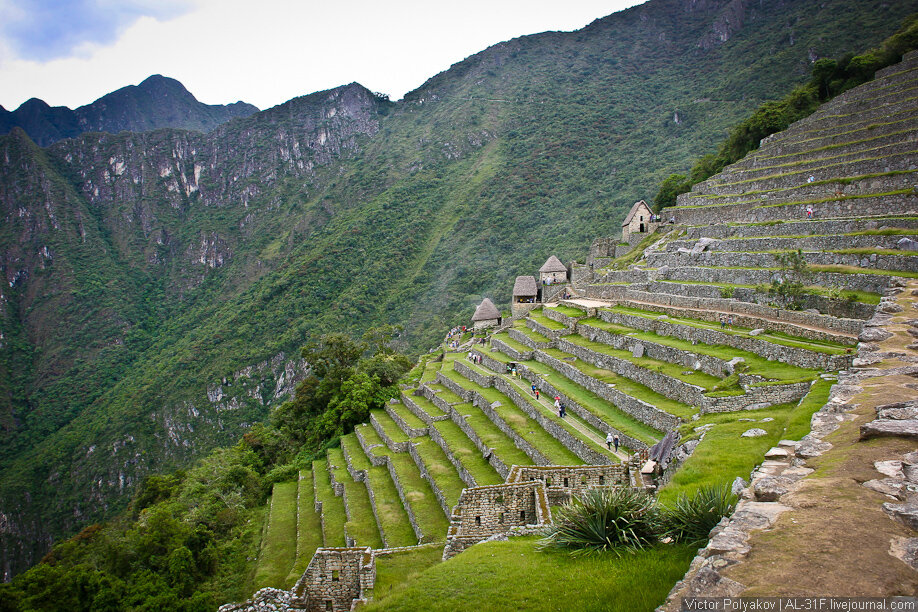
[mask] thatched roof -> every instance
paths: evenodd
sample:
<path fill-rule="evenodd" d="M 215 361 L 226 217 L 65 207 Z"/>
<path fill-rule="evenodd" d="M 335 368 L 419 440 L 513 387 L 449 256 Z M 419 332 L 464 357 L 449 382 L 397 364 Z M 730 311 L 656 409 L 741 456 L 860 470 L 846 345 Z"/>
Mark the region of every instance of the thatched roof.
<path fill-rule="evenodd" d="M 477 308 L 472 318 L 472 322 L 479 321 L 499 319 L 501 315 L 499 311 L 490 299 L 484 298 L 480 305 Z"/>
<path fill-rule="evenodd" d="M 512 293 L 513 296 L 536 296 L 538 292 L 536 279 L 532 276 L 518 276 L 516 278 Z"/>
<path fill-rule="evenodd" d="M 625 219 L 622 224 L 622 226 L 628 225 L 632 220 L 635 215 L 642 207 L 647 209 L 647 213 L 648 215 L 652 214 L 651 210 L 644 200 L 640 200 L 633 205 Z"/>
<path fill-rule="evenodd" d="M 555 255 L 550 256 L 539 270 L 540 273 L 557 272 L 566 272 L 567 268 Z"/>

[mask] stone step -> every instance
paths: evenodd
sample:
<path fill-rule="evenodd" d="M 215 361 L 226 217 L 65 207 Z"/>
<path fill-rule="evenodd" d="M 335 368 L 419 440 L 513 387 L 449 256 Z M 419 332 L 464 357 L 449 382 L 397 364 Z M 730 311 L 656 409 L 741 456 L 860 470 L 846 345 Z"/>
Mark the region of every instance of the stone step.
<path fill-rule="evenodd" d="M 884 155 L 905 152 L 915 146 L 918 118 L 918 109 L 909 109 L 891 118 L 885 125 L 855 130 L 846 136 L 852 140 L 846 140 L 842 137 L 828 137 L 800 143 L 799 150 L 785 150 L 782 154 L 768 155 L 761 151 L 748 156 L 743 160 L 725 168 L 721 173 L 711 178 L 714 183 L 734 182 L 755 177 L 759 175 L 772 174 L 787 170 L 800 169 L 841 161 L 863 158 L 872 158 Z"/>
<path fill-rule="evenodd" d="M 493 387 L 508 397 L 519 409 L 584 462 L 597 465 L 605 464 L 619 461 L 619 457 L 608 451 L 604 443 L 605 432 L 601 432 L 573 414 L 561 418 L 554 407 L 551 396 L 541 396 L 537 401 L 532 390 L 533 381 L 526 380 L 519 370 L 516 377 L 499 372 L 496 373 L 484 367 L 460 362 L 454 364 L 454 369 L 465 377 L 474 380 L 483 386 Z"/>
<path fill-rule="evenodd" d="M 402 403 L 425 424 L 429 424 L 435 421 L 441 420 L 449 418 L 447 414 L 426 397 L 420 394 L 408 393 L 402 390 L 401 397 Z"/>
<path fill-rule="evenodd" d="M 655 443 L 663 436 L 661 429 L 669 429 L 679 422 L 677 417 L 656 408 L 661 405 L 677 407 L 679 412 L 689 415 L 689 408 L 607 371 L 594 372 L 599 378 L 588 375 L 557 359 L 547 357 L 547 351 L 538 351 L 541 360 L 520 363 L 519 372 L 530 384 L 534 383 L 549 398 L 558 396 L 564 401 L 569 411 L 599 431 L 619 436 L 626 447 L 635 450 L 646 448 Z M 498 353 L 482 354 L 482 363 L 491 370 L 498 371 L 503 367 L 502 355 Z M 628 384 L 630 394 L 613 384 L 608 381 Z M 645 397 L 647 401 L 636 399 L 638 395 Z M 553 355 L 561 352 L 553 350 Z"/>
<path fill-rule="evenodd" d="M 475 445 L 457 424 L 450 419 L 433 423 L 430 429 L 430 438 L 450 451 L 446 455 L 453 460 L 461 478 L 464 472 L 468 477 L 463 479 L 470 486 L 476 486 L 502 483 L 503 479 Z"/>
<path fill-rule="evenodd" d="M 366 486 L 361 482 L 356 482 L 348 471 L 346 461 L 341 448 L 332 448 L 327 451 L 328 468 L 332 485 L 335 489 L 336 493 L 340 492 L 344 505 L 347 518 L 344 529 L 348 539 L 348 546 L 367 546 L 378 549 L 384 547 L 379 526 L 369 496 Z"/>
<path fill-rule="evenodd" d="M 441 447 L 429 437 L 423 437 L 413 440 L 409 449 L 409 453 L 415 461 L 422 475 L 425 475 L 446 516 L 450 515 L 453 508 L 456 504 L 463 488 L 468 485 L 460 478 L 458 472 Z"/>
<path fill-rule="evenodd" d="M 405 452 L 408 442 L 408 436 L 398 425 L 386 411 L 377 409 L 370 411 L 370 424 L 381 438 L 388 448 L 397 452 Z"/>
<path fill-rule="evenodd" d="M 477 403 L 482 410 L 502 432 L 506 435 L 538 465 L 575 465 L 584 463 L 584 461 L 514 404 L 509 397 L 493 388 L 485 387 L 463 376 L 454 370 L 447 370 L 445 366 L 440 375 L 466 390 L 472 403 Z"/>
<path fill-rule="evenodd" d="M 665 315 L 714 323 L 719 323 L 722 315 L 732 315 L 737 326 L 753 329 L 761 328 L 795 337 L 823 342 L 835 342 L 854 346 L 865 322 L 842 312 L 828 314 L 781 309 L 769 303 L 758 303 L 752 298 L 742 299 L 741 292 L 756 292 L 748 289 L 735 289 L 728 298 L 720 292 L 720 285 L 705 286 L 703 281 L 682 282 L 676 281 L 661 281 L 648 284 L 646 288 L 625 288 L 616 294 L 616 303 L 620 306 L 648 312 L 655 318 Z M 719 295 L 692 293 L 693 289 L 715 289 Z M 870 312 L 868 319 L 873 313 L 873 306 L 865 305 Z"/>
<path fill-rule="evenodd" d="M 405 404 L 397 400 L 392 400 L 385 405 L 385 411 L 396 424 L 409 438 L 413 438 L 427 435 L 427 424 L 407 407 Z"/>
<path fill-rule="evenodd" d="M 899 216 L 893 215 L 839 219 L 786 220 L 762 223 L 724 223 L 713 225 L 703 225 L 688 227 L 684 239 L 695 239 L 706 237 L 721 239 L 744 238 L 755 238 L 771 236 L 795 236 L 812 234 L 821 235 L 835 235 L 869 231 L 879 231 L 885 229 L 909 229 L 918 232 L 918 216 Z"/>
<path fill-rule="evenodd" d="M 911 184 L 915 177 L 911 174 L 853 181 L 849 184 L 819 185 L 812 187 L 805 184 L 780 192 L 712 198 L 698 201 L 699 205 L 683 206 L 668 208 L 664 212 L 676 219 L 677 223 L 689 225 L 704 225 L 728 223 L 761 223 L 791 221 L 803 222 L 813 220 L 855 220 L 863 218 L 894 215 L 909 216 L 918 215 L 918 193 Z M 813 219 L 808 219 L 807 209 L 813 210 Z"/>
<path fill-rule="evenodd" d="M 913 176 L 918 165 L 918 150 L 912 147 L 905 151 L 895 154 L 827 163 L 805 169 L 795 167 L 791 169 L 780 169 L 779 171 L 734 182 L 716 182 L 710 179 L 692 187 L 690 203 L 698 205 L 703 198 L 743 195 L 751 193 L 764 193 L 807 185 L 815 185 L 825 191 L 826 182 L 832 183 L 862 177 L 871 177 L 875 175 L 883 175 L 896 176 L 892 173 L 905 172 Z"/>
<path fill-rule="evenodd" d="M 918 252 L 902 251 L 884 251 L 878 250 L 874 252 L 852 253 L 817 251 L 802 251 L 802 256 L 808 266 L 846 266 L 887 272 L 890 276 L 907 276 L 918 271 Z M 655 268 L 677 268 L 695 265 L 706 267 L 731 268 L 757 268 L 777 270 L 782 267 L 776 254 L 763 252 L 706 251 L 696 255 L 674 252 L 658 253 L 648 253 L 647 258 L 648 265 Z"/>
<path fill-rule="evenodd" d="M 658 276 L 658 280 L 689 281 L 698 281 L 720 283 L 732 283 L 744 285 L 770 285 L 780 270 L 751 267 L 724 267 L 696 265 L 669 268 Z M 893 272 L 879 273 L 871 269 L 852 268 L 850 273 L 813 270 L 807 284 L 822 287 L 845 287 L 849 289 L 877 293 L 882 293 L 888 286 L 894 276 Z"/>
<path fill-rule="evenodd" d="M 296 583 L 305 571 L 317 548 L 322 547 L 322 535 L 321 516 L 316 512 L 315 505 L 314 488 L 311 470 L 300 470 L 298 477 L 296 523 L 296 550 L 294 563 L 285 581 L 286 588 Z"/>
<path fill-rule="evenodd" d="M 400 494 L 387 468 L 381 465 L 374 466 L 356 438 L 356 434 L 352 433 L 341 438 L 341 449 L 344 454 L 348 468 L 355 480 L 362 481 L 366 486 L 373 512 L 379 526 L 384 547 L 388 548 L 414 545 L 418 543 L 418 537 L 402 502 L 403 493 Z"/>
<path fill-rule="evenodd" d="M 321 516 L 323 547 L 339 547 L 346 546 L 345 524 L 347 520 L 343 499 L 335 494 L 330 479 L 327 460 L 323 459 L 312 462 L 313 483 L 314 481 L 316 510 Z"/>
<path fill-rule="evenodd" d="M 272 587 L 277 588 L 286 588 L 288 576 L 296 558 L 297 500 L 298 482 L 281 482 L 273 485 L 263 537 L 256 564 L 253 581 L 256 588 Z"/>
<path fill-rule="evenodd" d="M 801 339 L 799 346 L 788 346 L 789 341 L 779 337 L 772 338 L 775 342 L 759 339 L 765 333 L 749 336 L 747 332 L 717 329 L 717 323 L 703 324 L 693 321 L 658 320 L 652 316 L 641 316 L 617 310 L 602 312 L 600 319 L 587 319 L 578 328 L 578 335 L 618 348 L 639 347 L 645 355 L 700 370 L 712 375 L 726 377 L 733 373 L 732 359 L 740 358 L 745 361 L 746 369 L 744 375 L 775 379 L 792 380 L 815 375 L 815 371 L 826 369 L 839 370 L 849 368 L 853 353 L 845 355 L 845 347 L 810 344 Z"/>
<path fill-rule="evenodd" d="M 417 526 L 417 535 L 422 543 L 444 541 L 449 520 L 431 486 L 430 481 L 423 477 L 413 458 L 406 452 L 393 452 L 383 445 L 372 447 L 368 455 L 374 464 L 378 463 L 387 468 L 396 486 L 406 510 L 413 524 Z"/>

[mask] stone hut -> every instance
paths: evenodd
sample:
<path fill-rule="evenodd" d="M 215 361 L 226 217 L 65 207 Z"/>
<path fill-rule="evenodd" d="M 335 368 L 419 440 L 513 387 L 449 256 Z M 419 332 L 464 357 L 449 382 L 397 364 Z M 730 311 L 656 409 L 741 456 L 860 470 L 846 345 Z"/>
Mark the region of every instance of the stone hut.
<path fill-rule="evenodd" d="M 318 548 L 306 570 L 294 588 L 295 608 L 315 612 L 324 612 L 328 611 L 341 612 L 352 610 L 355 601 L 366 601 L 369 593 L 375 583 L 376 572 L 374 556 L 370 547 L 354 547 L 350 548 Z"/>
<path fill-rule="evenodd" d="M 544 483 L 540 480 L 524 482 L 465 488 L 452 512 L 443 559 L 447 560 L 471 546 L 492 536 L 511 531 L 522 534 L 536 531 L 552 521 Z"/>
<path fill-rule="evenodd" d="M 513 316 L 518 316 L 524 314 L 536 306 L 538 302 L 538 285 L 534 276 L 518 276 L 515 281 L 512 293 L 511 312 Z"/>
<path fill-rule="evenodd" d="M 631 237 L 635 235 L 651 232 L 655 230 L 657 225 L 651 210 L 644 200 L 640 200 L 633 205 L 622 224 L 622 242 L 629 242 Z"/>
<path fill-rule="evenodd" d="M 539 280 L 544 284 L 551 284 L 562 283 L 567 280 L 567 268 L 555 255 L 550 256 L 539 270 L 540 277 Z"/>
<path fill-rule="evenodd" d="M 500 312 L 490 299 L 484 298 L 480 305 L 477 307 L 472 319 L 474 329 L 483 329 L 496 326 L 500 324 L 501 318 Z"/>

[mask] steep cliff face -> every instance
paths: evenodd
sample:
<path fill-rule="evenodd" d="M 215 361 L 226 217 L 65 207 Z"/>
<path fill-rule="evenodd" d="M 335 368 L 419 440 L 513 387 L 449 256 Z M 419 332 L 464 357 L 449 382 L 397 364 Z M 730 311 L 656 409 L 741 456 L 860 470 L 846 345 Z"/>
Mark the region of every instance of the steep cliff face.
<path fill-rule="evenodd" d="M 0 303 L 0 553 L 10 571 L 19 571 L 56 538 L 123 505 L 132 486 L 149 471 L 178 467 L 213 446 L 233 441 L 290 390 L 289 382 L 304 366 L 293 361 L 305 340 L 327 330 L 359 332 L 378 322 L 406 323 L 408 347 L 424 347 L 486 295 L 501 303 L 516 274 L 531 273 L 550 251 L 567 261 L 596 235 L 614 235 L 628 206 L 722 137 L 724 130 L 765 98 L 783 91 L 805 76 L 811 54 L 833 55 L 883 39 L 918 2 L 847 0 L 744 4 L 729 39 L 708 48 L 700 44 L 737 0 L 654 0 L 571 33 L 550 33 L 504 42 L 456 64 L 393 106 L 356 84 L 303 97 L 202 133 L 172 129 L 113 134 L 89 133 L 40 149 L 19 129 L 0 139 L 0 270 L 5 278 Z M 795 23 L 797 44 L 787 43 L 786 24 Z"/>
<path fill-rule="evenodd" d="M 39 146 L 46 146 L 65 138 L 73 138 L 85 132 L 100 132 L 143 131 L 169 127 L 207 132 L 234 118 L 249 116 L 258 111 L 258 107 L 242 102 L 225 105 L 207 105 L 200 102 L 177 80 L 154 74 L 136 86 L 131 85 L 108 94 L 89 104 L 73 110 L 66 107 L 52 107 L 40 99 L 32 98 L 13 111 L 0 108 L 0 134 L 7 133 L 14 127 L 21 127 Z"/>

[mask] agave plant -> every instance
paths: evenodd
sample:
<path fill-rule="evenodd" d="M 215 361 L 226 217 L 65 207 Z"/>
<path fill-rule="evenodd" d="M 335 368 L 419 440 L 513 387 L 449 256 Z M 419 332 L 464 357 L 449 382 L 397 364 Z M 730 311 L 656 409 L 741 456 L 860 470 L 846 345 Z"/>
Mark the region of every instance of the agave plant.
<path fill-rule="evenodd" d="M 574 549 L 575 552 L 592 552 L 609 551 L 618 554 L 633 552 L 657 541 L 660 528 L 659 512 L 652 496 L 643 491 L 626 488 L 614 489 L 592 489 L 575 498 L 561 509 L 554 523 L 545 530 L 542 547 Z"/>
<path fill-rule="evenodd" d="M 677 541 L 697 544 L 706 541 L 709 533 L 723 517 L 731 514 L 737 503 L 737 497 L 733 494 L 729 485 L 724 484 L 719 486 L 705 486 L 698 489 L 691 498 L 682 493 L 673 507 L 662 510 L 662 520 L 666 535 Z"/>

